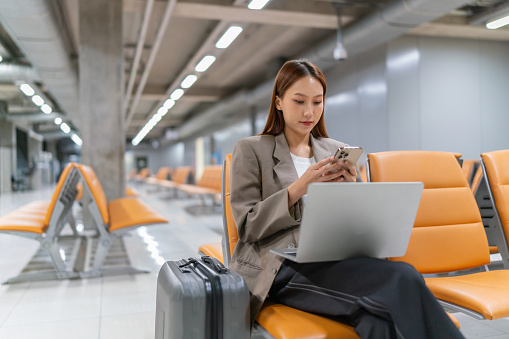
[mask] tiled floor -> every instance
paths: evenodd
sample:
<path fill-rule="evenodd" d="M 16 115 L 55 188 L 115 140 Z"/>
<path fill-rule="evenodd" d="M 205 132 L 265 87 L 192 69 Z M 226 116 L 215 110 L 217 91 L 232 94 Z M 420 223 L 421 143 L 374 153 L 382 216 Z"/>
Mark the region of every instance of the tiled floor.
<path fill-rule="evenodd" d="M 0 338 L 5 339 L 36 338 L 41 339 L 88 339 L 92 338 L 111 339 L 154 339 L 156 287 L 157 274 L 162 262 L 196 256 L 198 247 L 204 243 L 221 241 L 222 219 L 220 214 L 211 214 L 203 216 L 194 216 L 186 212 L 184 208 L 198 204 L 199 200 L 189 199 L 164 198 L 169 193 L 159 192 L 149 192 L 150 188 L 136 186 L 142 198 L 170 220 L 170 224 L 144 227 L 132 232 L 124 240 L 130 260 L 134 266 L 149 268 L 152 273 L 133 275 L 113 276 L 81 280 L 47 281 L 4 285 L 0 286 Z M 32 240 L 10 235 L 0 235 L 0 282 L 16 275 L 24 268 L 38 249 L 38 243 Z M 509 318 L 492 321 L 478 321 L 464 315 L 455 313 L 461 325 L 461 331 L 468 338 L 487 338 L 498 339 L 509 338 Z M 47 188 L 39 191 L 5 194 L 0 194 L 0 215 L 5 213 L 27 202 L 35 200 L 50 200 L 52 188 Z"/>

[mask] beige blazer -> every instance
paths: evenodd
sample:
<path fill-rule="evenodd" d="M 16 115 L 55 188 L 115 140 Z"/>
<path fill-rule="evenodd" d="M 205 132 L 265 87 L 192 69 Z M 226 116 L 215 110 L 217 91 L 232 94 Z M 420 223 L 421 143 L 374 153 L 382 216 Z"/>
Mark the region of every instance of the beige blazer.
<path fill-rule="evenodd" d="M 268 135 L 254 136 L 239 140 L 236 144 L 232 155 L 231 174 L 231 205 L 234 219 L 238 229 L 239 240 L 233 253 L 230 268 L 240 274 L 245 280 L 251 293 L 251 317 L 252 323 L 267 296 L 276 275 L 284 259 L 270 252 L 269 249 L 292 247 L 298 245 L 302 206 L 301 199 L 289 209 L 287 187 L 299 178 L 297 174 L 284 133 L 274 136 Z M 333 155 L 338 148 L 346 144 L 327 138 L 315 138 L 311 136 L 311 143 L 316 163 Z M 361 181 L 359 175 L 357 180 Z"/>

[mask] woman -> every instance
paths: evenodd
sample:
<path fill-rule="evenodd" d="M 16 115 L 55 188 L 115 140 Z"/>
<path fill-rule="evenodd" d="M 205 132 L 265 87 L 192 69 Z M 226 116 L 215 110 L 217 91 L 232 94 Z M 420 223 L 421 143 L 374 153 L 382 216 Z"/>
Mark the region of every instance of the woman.
<path fill-rule="evenodd" d="M 231 180 L 231 205 L 240 238 L 234 251 L 229 267 L 243 276 L 251 293 L 251 320 L 253 321 L 268 295 L 274 301 L 302 310 L 327 316 L 352 325 L 361 338 L 462 338 L 462 336 L 425 285 L 422 276 L 409 264 L 371 258 L 352 259 L 334 262 L 300 264 L 288 261 L 270 252 L 272 248 L 295 247 L 298 242 L 302 207 L 308 185 L 314 182 L 347 182 L 360 181 L 355 166 L 346 162 L 346 170 L 340 162 L 332 163 L 334 151 L 345 144 L 328 138 L 323 119 L 326 84 L 324 76 L 316 66 L 305 60 L 295 60 L 284 63 L 276 78 L 267 123 L 261 135 L 246 138 L 237 142 L 232 155 Z"/>

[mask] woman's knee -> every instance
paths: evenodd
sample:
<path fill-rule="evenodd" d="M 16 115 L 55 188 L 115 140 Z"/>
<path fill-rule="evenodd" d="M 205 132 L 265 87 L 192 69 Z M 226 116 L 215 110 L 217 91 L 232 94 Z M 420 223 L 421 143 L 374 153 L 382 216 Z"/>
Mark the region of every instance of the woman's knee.
<path fill-rule="evenodd" d="M 392 261 L 388 261 L 389 265 L 394 273 L 398 278 L 400 280 L 407 281 L 410 283 L 425 286 L 425 282 L 421 274 L 411 265 L 407 263 L 403 262 Z"/>

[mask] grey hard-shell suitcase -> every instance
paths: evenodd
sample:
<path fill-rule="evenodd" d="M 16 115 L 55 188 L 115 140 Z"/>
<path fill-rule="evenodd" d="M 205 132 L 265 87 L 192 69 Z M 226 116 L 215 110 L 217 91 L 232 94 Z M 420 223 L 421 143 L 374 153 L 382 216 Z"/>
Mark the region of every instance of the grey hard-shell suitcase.
<path fill-rule="evenodd" d="M 156 320 L 155 339 L 171 339 L 183 338 L 204 339 L 237 339 L 250 338 L 249 308 L 249 293 L 246 283 L 240 275 L 226 268 L 216 259 L 206 256 L 199 259 L 193 258 L 176 261 L 166 261 L 160 270 L 157 281 Z"/>

